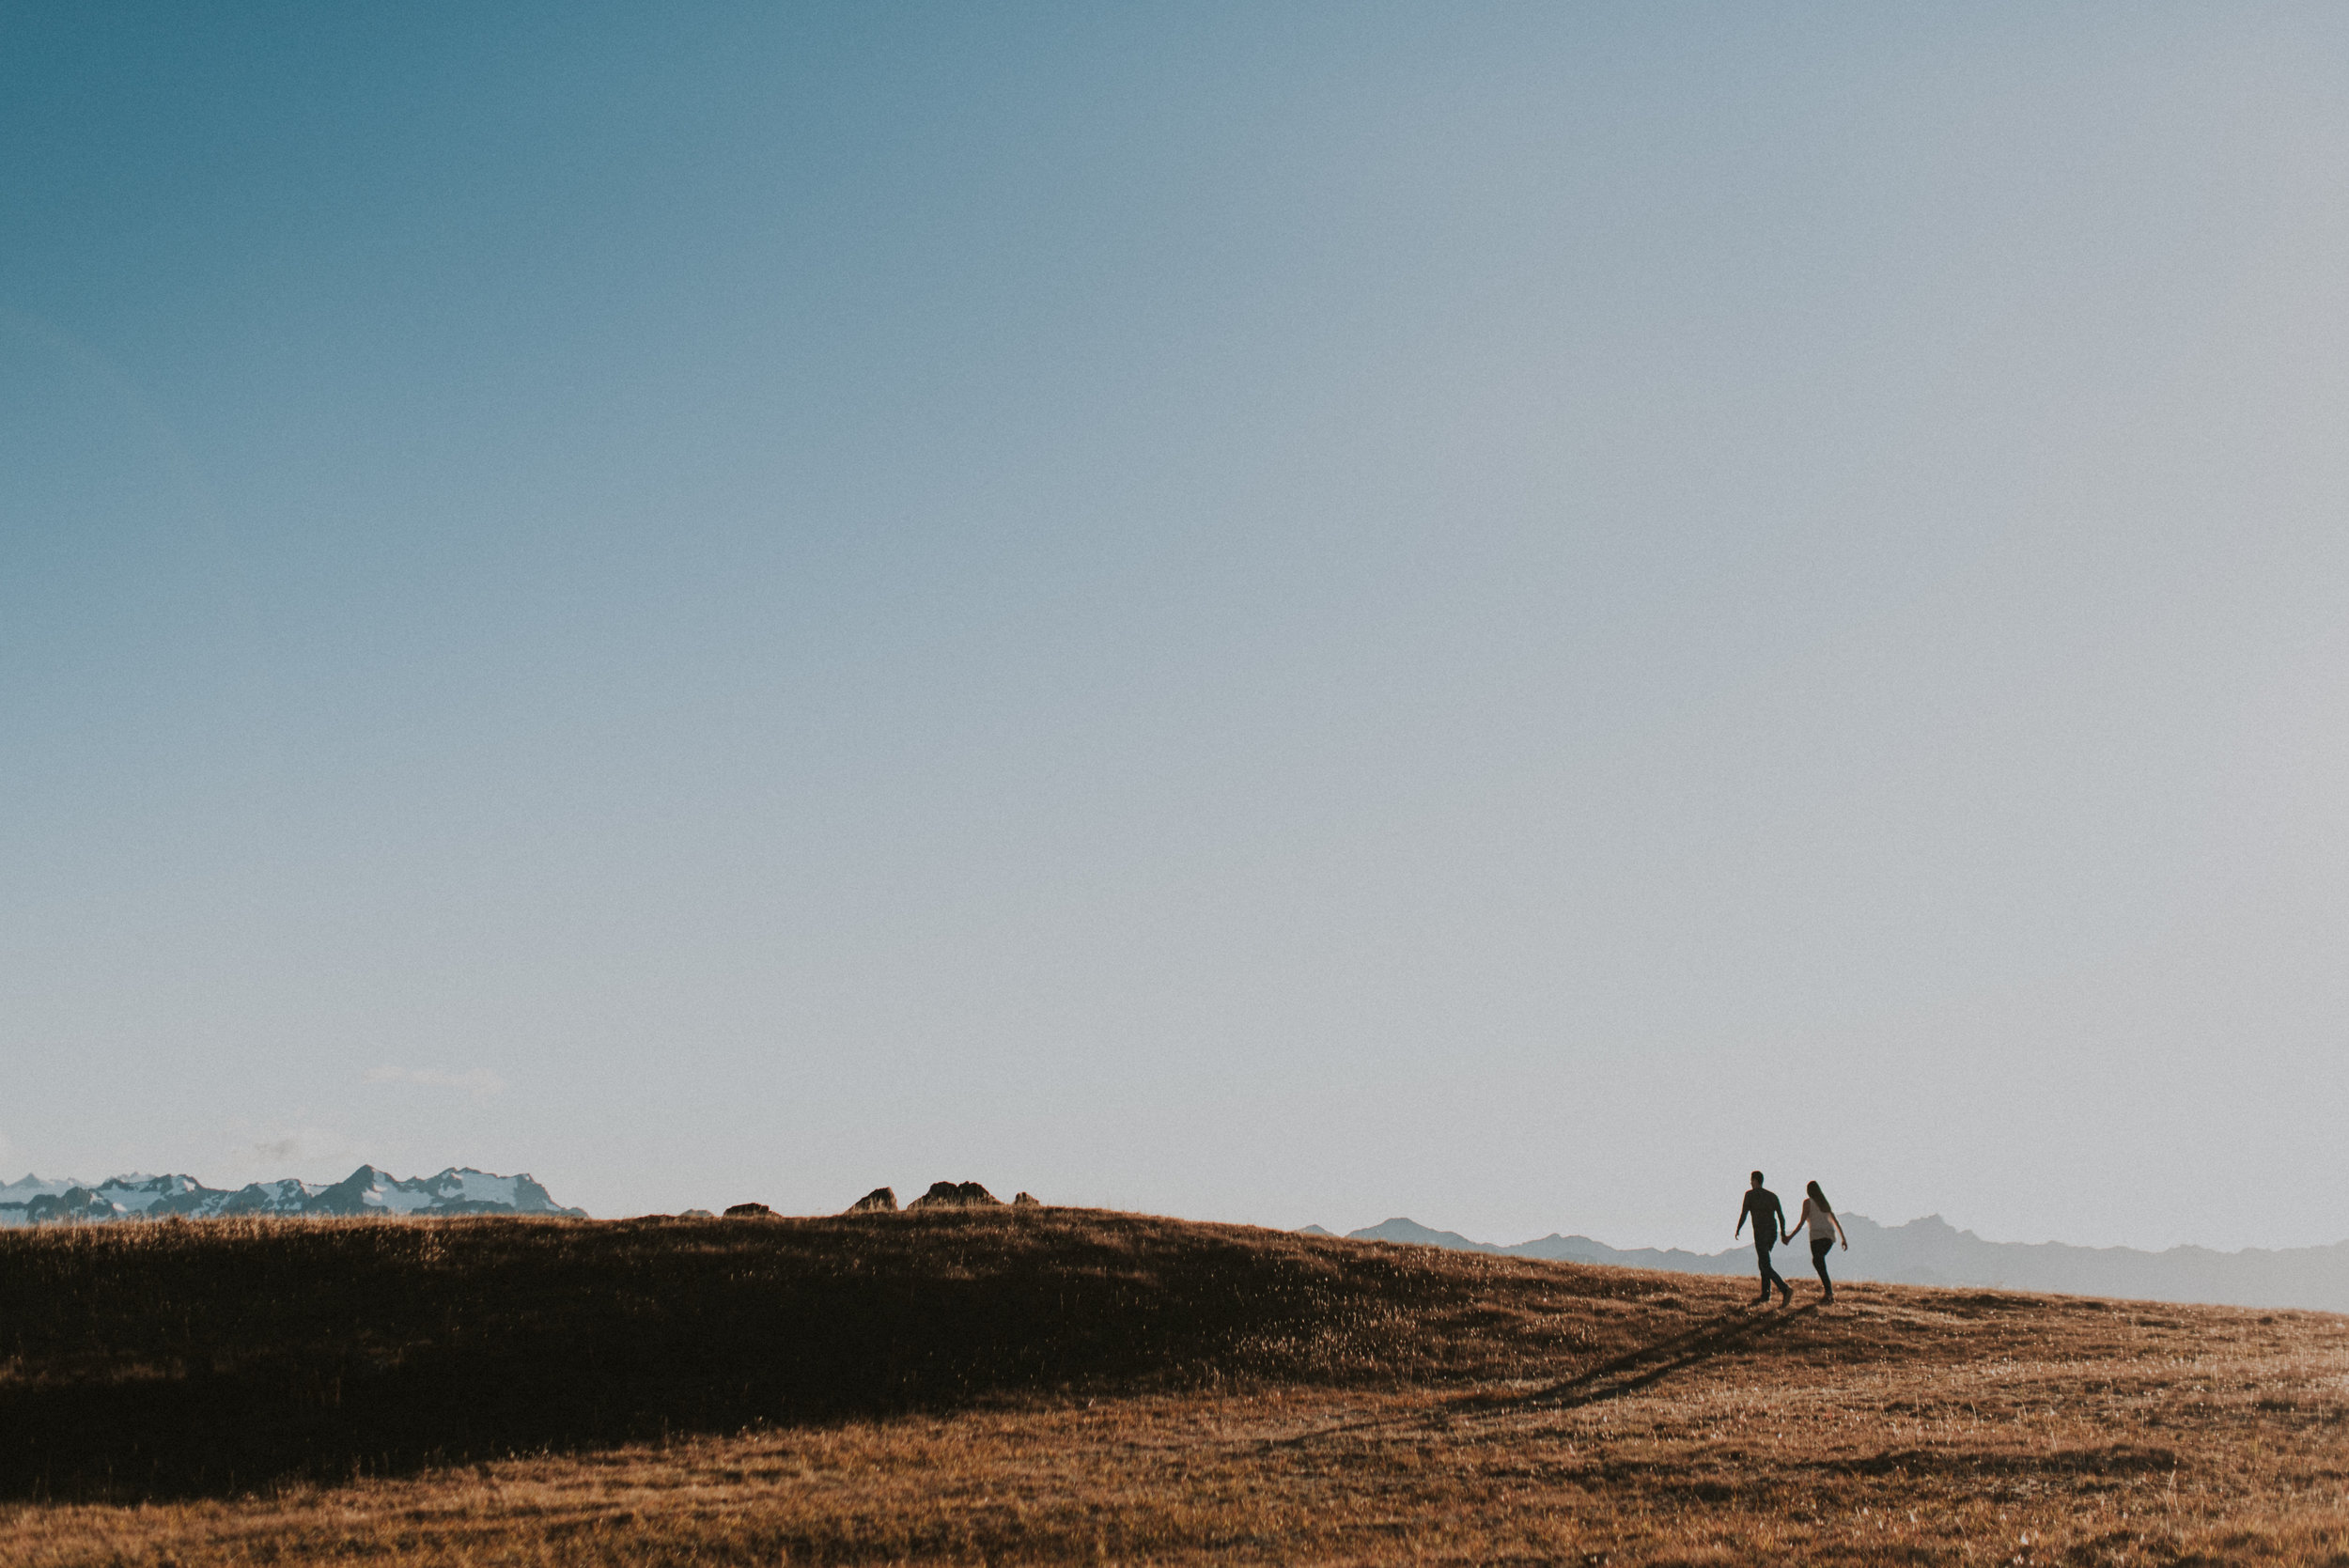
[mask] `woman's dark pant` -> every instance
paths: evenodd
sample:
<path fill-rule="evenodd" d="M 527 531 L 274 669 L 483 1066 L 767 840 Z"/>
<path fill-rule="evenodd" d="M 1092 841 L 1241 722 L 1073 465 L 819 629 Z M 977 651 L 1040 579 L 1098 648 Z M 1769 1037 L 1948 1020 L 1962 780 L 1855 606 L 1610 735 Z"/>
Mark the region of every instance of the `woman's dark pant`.
<path fill-rule="evenodd" d="M 1834 1238 L 1830 1236 L 1812 1239 L 1811 1248 L 1814 1268 L 1828 1296 L 1832 1296 L 1834 1287 L 1827 1267 L 1827 1258 L 1834 1244 Z"/>

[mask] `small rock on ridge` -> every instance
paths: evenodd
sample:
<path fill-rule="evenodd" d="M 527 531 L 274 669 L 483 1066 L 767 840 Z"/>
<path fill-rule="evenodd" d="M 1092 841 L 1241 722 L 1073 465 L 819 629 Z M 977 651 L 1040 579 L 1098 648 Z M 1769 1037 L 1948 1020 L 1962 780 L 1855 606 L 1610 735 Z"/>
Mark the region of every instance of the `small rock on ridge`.
<path fill-rule="evenodd" d="M 1028 1192 L 1023 1190 L 1017 1194 L 1013 1202 L 1013 1207 L 1041 1207 L 1040 1202 Z"/>
<path fill-rule="evenodd" d="M 1002 1205 L 1002 1202 L 988 1191 L 982 1184 L 972 1181 L 958 1184 L 941 1181 L 933 1184 L 926 1194 L 904 1206 L 909 1210 L 932 1208 Z"/>
<path fill-rule="evenodd" d="M 726 1218 L 759 1217 L 772 1217 L 774 1212 L 770 1206 L 762 1203 L 743 1203 L 728 1206 L 723 1212 Z"/>
<path fill-rule="evenodd" d="M 897 1212 L 898 1206 L 893 1188 L 883 1187 L 874 1190 L 853 1203 L 846 1212 L 850 1215 L 869 1213 Z"/>

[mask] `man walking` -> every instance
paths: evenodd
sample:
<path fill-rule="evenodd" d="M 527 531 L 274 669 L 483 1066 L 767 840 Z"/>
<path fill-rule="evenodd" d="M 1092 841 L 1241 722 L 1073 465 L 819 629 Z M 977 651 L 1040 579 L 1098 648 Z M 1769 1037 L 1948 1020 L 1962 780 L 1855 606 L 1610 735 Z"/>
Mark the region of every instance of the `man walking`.
<path fill-rule="evenodd" d="M 1749 1219 L 1754 1225 L 1754 1239 L 1762 1288 L 1753 1304 L 1766 1303 L 1773 1284 L 1781 1292 L 1782 1305 L 1791 1305 L 1792 1290 L 1772 1265 L 1771 1250 L 1783 1234 L 1783 1210 L 1777 1197 L 1764 1186 L 1764 1172 L 1754 1171 L 1739 1216 L 1735 1234 L 1741 1234 Z"/>

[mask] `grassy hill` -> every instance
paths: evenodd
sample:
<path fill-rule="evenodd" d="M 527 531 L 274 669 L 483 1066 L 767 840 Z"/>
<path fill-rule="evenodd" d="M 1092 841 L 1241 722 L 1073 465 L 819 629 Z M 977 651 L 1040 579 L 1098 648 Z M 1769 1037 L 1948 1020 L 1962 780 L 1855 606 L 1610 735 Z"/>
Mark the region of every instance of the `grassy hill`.
<path fill-rule="evenodd" d="M 1357 1247 L 1248 1229 L 1076 1211 L 986 1210 L 835 1219 L 589 1222 L 483 1219 L 415 1222 L 285 1220 L 61 1228 L 0 1234 L 0 1496 L 145 1496 L 236 1490 L 290 1474 L 324 1479 L 524 1452 L 921 1408 L 1040 1392 L 1084 1395 L 1253 1383 L 1383 1383 L 1503 1377 L 1576 1354 L 1617 1352 L 1688 1311 L 1666 1278 L 1459 1259 L 1425 1250 Z"/>
<path fill-rule="evenodd" d="M 993 1211 L 815 1219 L 277 1221 L 101 1227 L 0 1234 L 0 1560 L 48 1564 L 298 1561 L 348 1555 L 405 1564 L 1201 1559 L 1755 1560 L 1795 1553 L 1820 1560 L 2218 1560 L 2257 1548 L 2272 1560 L 2349 1562 L 2348 1322 L 2327 1316 L 1859 1285 L 1834 1310 L 1746 1311 L 1748 1283 L 1077 1211 Z"/>

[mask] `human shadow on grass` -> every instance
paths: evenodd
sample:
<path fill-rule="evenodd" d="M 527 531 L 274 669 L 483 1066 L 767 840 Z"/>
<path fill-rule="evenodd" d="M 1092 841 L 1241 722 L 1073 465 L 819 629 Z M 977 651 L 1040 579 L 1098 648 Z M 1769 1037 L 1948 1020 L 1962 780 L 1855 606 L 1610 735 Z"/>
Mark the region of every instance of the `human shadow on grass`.
<path fill-rule="evenodd" d="M 1480 1414 L 1509 1410 L 1578 1408 L 1641 1391 L 1673 1374 L 1752 1346 L 1817 1312 L 1816 1302 L 1797 1308 L 1767 1312 L 1743 1311 L 1721 1313 L 1674 1335 L 1618 1355 L 1547 1388 L 1506 1396 L 1472 1395 L 1454 1405 L 1455 1413 Z"/>
<path fill-rule="evenodd" d="M 1737 1312 L 1719 1314 L 1682 1332 L 1624 1353 L 1543 1389 L 1510 1395 L 1470 1394 L 1449 1402 L 1433 1418 L 1424 1413 L 1346 1421 L 1260 1440 L 1260 1451 L 1299 1447 L 1336 1436 L 1429 1425 L 1444 1428 L 1455 1419 L 1534 1410 L 1564 1410 L 1604 1402 L 1639 1391 L 1675 1373 L 1751 1345 L 1816 1312 L 1816 1303 L 1798 1308 L 1766 1312 Z"/>

